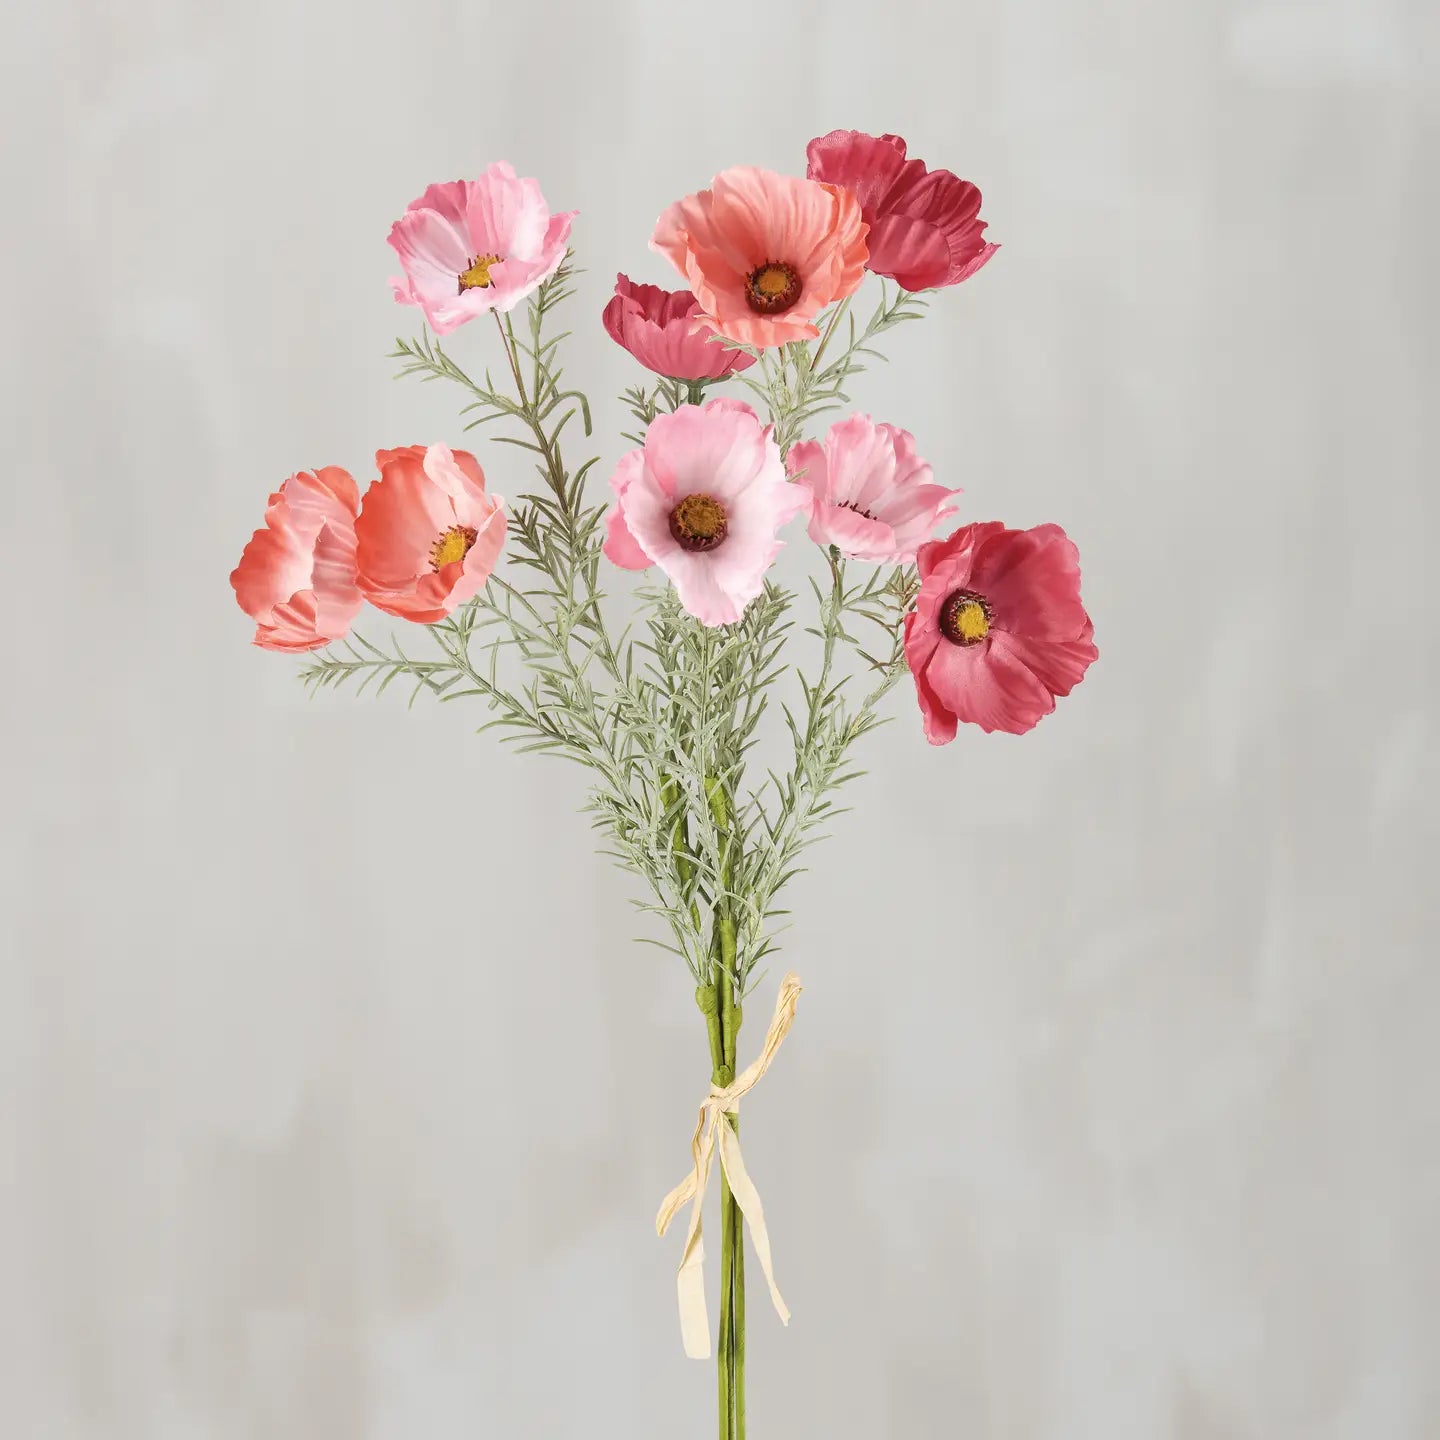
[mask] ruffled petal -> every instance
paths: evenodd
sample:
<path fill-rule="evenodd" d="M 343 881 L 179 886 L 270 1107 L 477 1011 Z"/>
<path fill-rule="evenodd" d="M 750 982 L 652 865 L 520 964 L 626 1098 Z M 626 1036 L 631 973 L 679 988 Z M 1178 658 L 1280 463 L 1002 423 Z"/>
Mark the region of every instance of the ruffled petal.
<path fill-rule="evenodd" d="M 1091 624 L 1080 597 L 1079 551 L 1060 526 L 1049 524 L 1018 532 L 1003 532 L 978 548 L 971 585 L 992 601 L 995 627 L 1028 639 L 1074 640 Z"/>
<path fill-rule="evenodd" d="M 1025 733 L 1055 708 L 1055 698 L 1038 677 L 1005 646 L 988 639 L 975 646 L 959 646 L 940 641 L 924 674 L 940 704 L 962 722 L 975 724 L 987 732 Z"/>

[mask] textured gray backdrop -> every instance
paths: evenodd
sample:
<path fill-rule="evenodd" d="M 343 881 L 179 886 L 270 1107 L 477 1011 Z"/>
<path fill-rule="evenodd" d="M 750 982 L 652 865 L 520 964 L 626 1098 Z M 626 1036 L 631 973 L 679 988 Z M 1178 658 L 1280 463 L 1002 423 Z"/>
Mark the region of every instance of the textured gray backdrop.
<path fill-rule="evenodd" d="M 666 279 L 645 243 L 656 212 L 730 162 L 798 168 L 809 136 L 840 124 L 889 131 L 982 184 L 999 258 L 889 346 L 896 363 L 860 382 L 856 403 L 911 429 L 972 518 L 1062 522 L 1080 543 L 1102 659 L 1076 694 L 1024 741 L 972 733 L 931 752 L 903 691 L 820 876 L 798 883 L 786 959 L 808 982 L 796 1033 L 750 1110 L 746 1149 L 765 1194 L 793 1328 L 751 1305 L 754 1435 L 1017 1440 L 1429 1440 L 1440 1432 L 1440 1089 L 1435 1082 L 1436 642 L 1428 563 L 1436 520 L 1436 11 L 1419 0 L 818 4 L 20 3 L 4 18 L 5 540 L 4 950 L 0 981 L 0 1429 L 9 1440 L 372 1440 L 709 1434 L 712 1372 L 681 1357 L 671 1287 L 678 1240 L 655 1241 L 653 1209 L 680 1173 L 706 1067 L 702 1029 L 677 961 L 636 943 L 626 878 L 592 855 L 576 771 L 502 751 L 461 708 L 302 695 L 291 661 L 253 651 L 225 579 L 272 486 L 295 467 L 342 462 L 364 477 L 376 445 L 461 438 L 452 392 L 391 381 L 386 349 L 419 318 L 390 302 L 387 224 L 421 187 L 507 156 L 577 222 L 584 277 L 569 365 L 593 396 L 608 457 L 632 367 L 597 324 L 612 272 Z M 485 454 L 501 493 L 516 490 L 512 451 Z"/>

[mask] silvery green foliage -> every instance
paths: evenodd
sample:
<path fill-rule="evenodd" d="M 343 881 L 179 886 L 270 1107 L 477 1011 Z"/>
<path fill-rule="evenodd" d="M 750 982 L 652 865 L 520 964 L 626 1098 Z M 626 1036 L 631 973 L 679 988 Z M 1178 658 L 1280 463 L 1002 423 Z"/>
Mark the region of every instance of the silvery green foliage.
<path fill-rule="evenodd" d="M 565 390 L 548 321 L 570 292 L 568 263 L 534 295 L 525 336 L 496 316 L 512 389 L 474 380 L 430 337 L 397 342 L 401 373 L 456 383 L 467 392 L 468 427 L 509 422 L 521 432 L 491 437 L 531 452 L 541 483 L 508 513 L 507 575 L 494 574 L 485 592 L 426 630 L 426 655 L 352 636 L 304 668 L 304 681 L 315 688 L 352 683 L 381 692 L 399 680 L 442 701 L 478 696 L 492 712 L 486 724 L 523 750 L 551 752 L 578 762 L 593 774 L 587 806 L 610 854 L 646 880 L 651 894 L 641 907 L 662 918 L 669 932 L 663 944 L 683 957 L 699 985 L 712 985 L 722 965 L 744 994 L 773 941 L 779 895 L 826 822 L 838 814 L 836 791 L 859 774 L 850 757 L 855 742 L 881 722 L 878 705 L 905 670 L 900 621 L 916 590 L 913 568 L 874 569 L 854 581 L 833 549 L 822 582 L 811 581 L 814 621 L 802 627 L 819 641 L 818 670 L 806 675 L 785 658 L 797 619 L 796 597 L 770 582 L 735 625 L 707 628 L 683 611 L 668 584 L 642 588 L 638 620 L 612 634 L 602 584 L 617 573 L 602 556 L 604 504 L 587 503 L 586 479 L 598 456 L 570 472 L 561 457 L 560 435 L 576 416 L 590 435 L 589 405 L 579 391 Z M 848 341 L 832 352 L 850 302 L 836 306 L 817 345 L 789 344 L 738 376 L 768 412 L 783 453 L 817 415 L 848 402 L 843 387 L 880 333 L 921 314 L 921 297 L 888 293 L 882 281 L 880 305 L 863 328 L 848 316 Z M 665 379 L 625 395 L 640 430 L 626 437 L 638 445 L 654 416 L 700 398 L 701 386 Z M 791 743 L 789 768 L 751 771 L 756 743 L 772 710 Z M 794 668 L 798 701 L 782 702 L 781 683 Z"/>

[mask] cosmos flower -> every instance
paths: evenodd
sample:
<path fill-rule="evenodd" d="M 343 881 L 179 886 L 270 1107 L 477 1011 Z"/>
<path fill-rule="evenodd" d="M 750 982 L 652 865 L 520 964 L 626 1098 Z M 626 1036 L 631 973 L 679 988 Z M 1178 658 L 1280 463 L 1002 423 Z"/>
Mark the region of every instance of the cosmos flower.
<path fill-rule="evenodd" d="M 710 187 L 675 203 L 660 216 L 650 246 L 668 259 L 686 280 L 697 299 L 704 324 L 724 337 L 761 348 L 819 336 L 813 319 L 829 304 L 853 293 L 862 282 L 867 250 L 859 202 L 847 190 L 751 167 L 733 167 L 716 176 Z"/>
<path fill-rule="evenodd" d="M 669 291 L 647 284 L 638 284 L 619 273 L 614 295 L 603 311 L 603 323 L 610 336 L 644 366 L 662 376 L 690 381 L 721 379 L 755 364 L 755 357 L 739 349 L 730 348 L 708 338 L 704 329 L 695 325 L 700 305 L 689 290 Z"/>
<path fill-rule="evenodd" d="M 617 498 L 609 517 L 605 553 L 616 565 L 635 570 L 657 564 L 672 581 L 683 608 L 710 626 L 735 622 L 763 587 L 765 574 L 782 545 L 776 532 L 806 504 L 807 491 L 789 481 L 774 438 L 749 406 L 732 399 L 715 399 L 702 406 L 687 405 L 651 421 L 643 447 L 622 456 L 611 482 Z"/>
<path fill-rule="evenodd" d="M 253 644 L 269 650 L 298 652 L 319 648 L 345 636 L 363 601 L 356 583 L 356 513 L 360 497 L 351 474 L 339 467 L 326 467 L 290 476 L 268 500 L 264 527 L 255 531 L 230 579 L 240 607 L 257 622 Z"/>
<path fill-rule="evenodd" d="M 1000 247 L 983 239 L 986 223 L 978 219 L 982 196 L 977 187 L 946 170 L 927 170 L 922 160 L 906 158 L 906 142 L 896 135 L 873 136 L 856 131 L 837 130 L 811 141 L 807 149 L 809 177 L 845 188 L 856 197 L 869 230 L 867 268 L 911 291 L 955 285 L 977 272 Z"/>
<path fill-rule="evenodd" d="M 792 446 L 786 461 L 790 472 L 809 493 L 809 536 L 821 545 L 835 544 L 846 556 L 881 563 L 905 563 L 914 559 L 917 548 L 930 538 L 938 521 L 954 511 L 947 503 L 957 493 L 933 482 L 931 466 L 917 455 L 913 436 L 901 428 L 873 422 L 869 416 L 857 413 L 833 425 L 823 441 L 800 441 Z"/>
<path fill-rule="evenodd" d="M 425 624 L 440 620 L 484 588 L 503 546 L 507 526 L 502 501 L 486 492 L 484 475 L 474 455 L 433 444 L 378 451 L 375 459 L 381 474 L 367 489 L 356 525 L 358 584 L 366 600 L 389 614 Z"/>
<path fill-rule="evenodd" d="M 397 302 L 419 306 L 435 334 L 444 334 L 488 310 L 509 311 L 555 272 L 563 261 L 574 213 L 551 214 L 536 179 L 518 179 L 511 165 L 502 161 L 491 164 L 477 180 L 432 184 L 393 225 L 387 241 L 398 255 L 404 274 L 390 280 Z"/>
<path fill-rule="evenodd" d="M 1081 602 L 1078 552 L 1063 530 L 1052 523 L 1017 532 L 995 521 L 963 526 L 947 539 L 922 545 L 916 557 L 921 585 L 914 609 L 905 617 L 904 645 L 928 739 L 938 745 L 955 738 L 958 720 L 979 725 L 984 731 L 1026 732 L 1055 707 L 1055 697 L 1068 695 L 1097 657 L 1092 624 Z"/>

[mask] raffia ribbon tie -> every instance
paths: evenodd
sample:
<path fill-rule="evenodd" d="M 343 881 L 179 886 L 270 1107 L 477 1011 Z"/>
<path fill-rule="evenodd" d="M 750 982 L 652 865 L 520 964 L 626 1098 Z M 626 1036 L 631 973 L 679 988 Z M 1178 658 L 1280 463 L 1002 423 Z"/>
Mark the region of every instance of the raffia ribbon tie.
<path fill-rule="evenodd" d="M 680 1319 L 685 1353 L 689 1358 L 708 1359 L 712 1351 L 704 1288 L 703 1267 L 702 1210 L 713 1157 L 718 1144 L 720 1163 L 735 1199 L 746 1220 L 775 1309 L 785 1325 L 791 1318 L 773 1276 L 770 1244 L 760 1197 L 746 1170 L 737 1133 L 724 1117 L 738 1112 L 739 1101 L 762 1079 L 792 1026 L 801 983 L 793 972 L 784 977 L 760 1056 L 727 1087 L 713 1087 L 702 1105 L 692 1141 L 693 1171 L 664 1199 L 657 1216 L 657 1233 L 663 1237 L 675 1215 L 689 1201 L 691 1206 L 689 1225 L 677 1279 Z"/>

